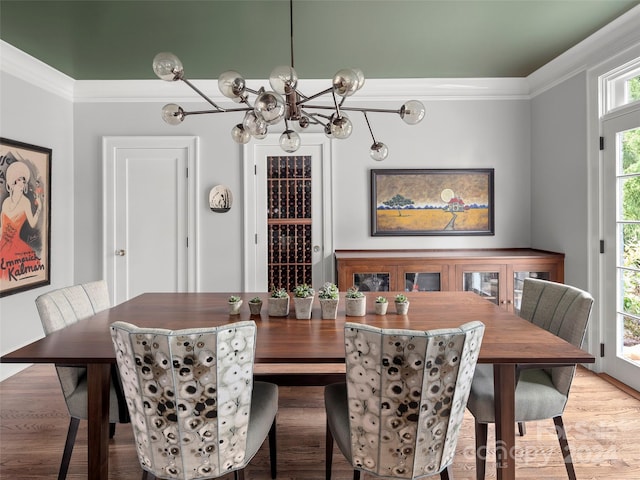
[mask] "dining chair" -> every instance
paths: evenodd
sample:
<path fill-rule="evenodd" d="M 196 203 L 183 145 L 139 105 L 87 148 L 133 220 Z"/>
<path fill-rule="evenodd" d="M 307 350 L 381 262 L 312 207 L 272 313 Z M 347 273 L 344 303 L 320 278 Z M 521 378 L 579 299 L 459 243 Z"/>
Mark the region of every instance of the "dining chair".
<path fill-rule="evenodd" d="M 256 324 L 252 321 L 244 321 L 216 327 L 179 330 L 143 328 L 120 321 L 111 324 L 111 335 L 129 409 L 139 461 L 143 470 L 143 478 L 178 479 L 211 479 L 233 472 L 236 480 L 244 480 L 244 470 L 268 436 L 272 478 L 276 478 L 276 415 L 278 407 L 278 386 L 271 383 L 254 381 L 253 374 L 256 334 Z"/>
<path fill-rule="evenodd" d="M 451 476 L 449 467 L 452 463 L 484 331 L 484 324 L 475 320 L 456 328 L 425 331 L 382 329 L 362 324 L 346 322 L 344 330 L 346 373 L 346 382 L 326 385 L 324 393 L 327 420 L 326 441 L 326 479 L 330 480 L 331 474 L 334 441 L 354 469 L 354 480 L 359 480 L 361 470 L 380 477 L 411 479 L 440 474 L 440 478 L 448 480 Z"/>
<path fill-rule="evenodd" d="M 572 480 L 576 478 L 562 416 L 568 399 L 569 392 L 576 368 L 576 364 L 559 366 L 520 365 L 516 367 L 515 416 L 523 435 L 524 429 L 520 423 L 548 419 L 553 419 L 568 476 Z M 589 293 L 571 286 L 539 279 L 528 278 L 524 280 L 520 316 L 578 347 L 582 346 L 594 299 Z M 485 476 L 488 424 L 495 423 L 493 371 L 492 365 L 484 364 L 477 366 L 467 406 L 475 418 L 476 446 L 476 470 L 477 480 L 483 480 Z"/>
<path fill-rule="evenodd" d="M 107 284 L 103 280 L 61 288 L 38 296 L 35 301 L 45 335 L 50 334 L 72 324 L 85 319 L 111 306 Z M 87 367 L 55 365 L 63 395 L 70 417 L 70 422 L 58 476 L 58 480 L 64 480 L 66 477 L 80 421 L 88 417 Z M 129 416 L 119 377 L 114 366 L 112 370 L 109 407 L 110 439 L 115 435 L 115 423 L 129 423 Z"/>

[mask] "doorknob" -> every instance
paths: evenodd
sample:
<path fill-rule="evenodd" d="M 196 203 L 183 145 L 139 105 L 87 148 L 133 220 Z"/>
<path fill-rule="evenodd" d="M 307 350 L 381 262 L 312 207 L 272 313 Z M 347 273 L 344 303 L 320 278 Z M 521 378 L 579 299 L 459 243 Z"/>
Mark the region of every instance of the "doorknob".
<path fill-rule="evenodd" d="M 116 250 L 115 254 L 118 256 L 124 256 L 126 255 L 126 251 L 123 249 L 118 249 L 120 250 Z"/>
<path fill-rule="evenodd" d="M 320 246 L 316 245 L 313 248 L 313 252 L 316 253 L 320 251 Z"/>

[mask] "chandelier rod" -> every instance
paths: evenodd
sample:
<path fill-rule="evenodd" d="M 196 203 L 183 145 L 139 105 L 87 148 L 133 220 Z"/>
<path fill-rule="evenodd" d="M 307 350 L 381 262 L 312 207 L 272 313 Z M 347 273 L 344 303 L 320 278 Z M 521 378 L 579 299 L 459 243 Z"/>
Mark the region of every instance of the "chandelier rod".
<path fill-rule="evenodd" d="M 290 0 L 290 59 L 291 67 L 294 68 L 294 50 L 293 29 L 293 0 Z"/>
<path fill-rule="evenodd" d="M 400 114 L 402 109 L 389 109 L 362 107 L 349 107 L 341 106 L 339 110 L 348 111 L 368 112 L 385 113 L 393 113 Z M 335 106 L 321 105 L 304 105 L 305 108 L 309 108 L 329 110 L 335 110 Z"/>

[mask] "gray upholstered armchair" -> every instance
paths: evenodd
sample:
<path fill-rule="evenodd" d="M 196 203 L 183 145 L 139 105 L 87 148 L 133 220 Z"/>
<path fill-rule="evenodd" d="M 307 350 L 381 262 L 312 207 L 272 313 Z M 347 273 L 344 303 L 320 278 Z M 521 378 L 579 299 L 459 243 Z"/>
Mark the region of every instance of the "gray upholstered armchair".
<path fill-rule="evenodd" d="M 518 366 L 517 371 L 518 376 L 515 394 L 515 416 L 517 423 L 547 419 L 553 419 L 555 425 L 567 472 L 570 479 L 576 478 L 562 418 L 576 366 L 572 365 L 541 368 L 534 366 Z M 571 286 L 537 279 L 525 279 L 520 316 L 525 319 L 551 332 L 576 346 L 581 347 L 584 337 L 593 302 L 592 296 L 588 293 Z M 476 463 L 478 480 L 483 480 L 485 475 L 486 447 L 489 423 L 494 423 L 494 400 L 493 369 L 492 365 L 481 364 L 477 366 L 467 406 L 475 418 L 476 434 Z"/>
<path fill-rule="evenodd" d="M 470 322 L 458 328 L 428 331 L 398 330 L 385 330 L 357 323 L 345 323 L 346 371 L 346 383 L 331 384 L 325 388 L 325 403 L 327 418 L 326 461 L 326 479 L 330 480 L 334 438 L 341 451 L 354 468 L 354 479 L 359 479 L 361 470 L 381 477 L 411 479 L 440 474 L 441 479 L 450 479 L 449 467 L 452 463 L 484 331 L 482 322 Z"/>
<path fill-rule="evenodd" d="M 38 297 L 35 301 L 45 334 L 48 335 L 69 325 L 88 318 L 98 312 L 110 307 L 110 299 L 106 282 L 102 280 L 63 288 L 46 293 Z M 58 479 L 65 480 L 79 425 L 81 419 L 87 419 L 88 407 L 87 373 L 85 367 L 55 365 L 62 391 L 70 416 L 70 422 Z M 115 368 L 113 368 L 109 407 L 110 437 L 114 435 L 116 423 L 129 423 L 129 417 L 120 382 Z"/>
<path fill-rule="evenodd" d="M 217 327 L 173 331 L 161 329 L 139 328 L 128 323 L 113 322 L 111 332 L 117 361 L 131 417 L 138 458 L 144 471 L 143 479 L 154 477 L 164 479 L 212 479 L 234 471 L 236 480 L 244 478 L 244 469 L 257 452 L 268 435 L 271 457 L 271 476 L 276 477 L 276 416 L 278 404 L 278 388 L 276 384 L 253 381 L 253 370 L 256 335 L 256 324 L 252 321 L 244 321 Z"/>

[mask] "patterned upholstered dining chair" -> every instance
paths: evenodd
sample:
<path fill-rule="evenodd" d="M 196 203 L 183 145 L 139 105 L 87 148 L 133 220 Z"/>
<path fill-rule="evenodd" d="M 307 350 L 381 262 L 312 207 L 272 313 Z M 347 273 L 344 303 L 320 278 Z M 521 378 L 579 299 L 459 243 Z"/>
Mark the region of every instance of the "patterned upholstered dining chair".
<path fill-rule="evenodd" d="M 276 384 L 253 381 L 253 371 L 256 335 L 256 324 L 251 320 L 215 327 L 173 331 L 161 329 L 139 328 L 128 323 L 114 322 L 111 327 L 112 339 L 130 413 L 138 456 L 143 472 L 143 479 L 154 477 L 162 479 L 211 479 L 233 472 L 236 480 L 244 478 L 244 469 L 257 452 L 268 435 L 269 441 L 272 479 L 276 477 L 276 416 L 278 405 L 278 388 Z"/>
<path fill-rule="evenodd" d="M 523 433 L 522 423 L 536 420 L 553 419 L 568 476 L 572 480 L 576 478 L 562 417 L 568 398 L 570 388 L 576 369 L 576 365 L 548 367 L 542 368 L 535 365 L 523 365 L 516 368 L 517 384 L 515 394 L 515 417 Z M 581 348 L 593 303 L 593 297 L 588 293 L 571 286 L 548 281 L 528 278 L 524 282 L 520 316 L 576 346 Z M 495 423 L 494 410 L 494 398 L 493 369 L 492 365 L 478 365 L 472 385 L 468 406 L 475 419 L 476 441 L 476 468 L 478 480 L 484 480 L 485 474 L 487 436 L 489 423 Z"/>
<path fill-rule="evenodd" d="M 413 479 L 440 474 L 441 479 L 450 479 L 450 466 L 453 460 L 470 388 L 484 332 L 484 325 L 480 322 L 470 322 L 458 328 L 427 331 L 399 330 L 386 330 L 355 323 L 345 323 L 346 382 L 325 386 L 325 405 L 327 417 L 326 460 L 326 479 L 330 480 L 334 439 L 343 454 L 354 468 L 354 479 L 360 479 L 360 470 L 385 478 Z"/>
<path fill-rule="evenodd" d="M 111 306 L 107 285 L 105 281 L 101 280 L 54 290 L 39 296 L 35 301 L 45 335 L 50 334 L 72 324 L 85 319 Z M 88 396 L 86 367 L 55 365 L 62 391 L 70 417 L 70 422 L 58 478 L 58 480 L 65 480 L 79 425 L 81 419 L 87 419 L 88 413 Z M 110 423 L 110 438 L 115 434 L 115 423 L 129 423 L 129 417 L 122 389 L 115 365 L 112 371 L 112 384 L 110 390 L 109 419 Z"/>

